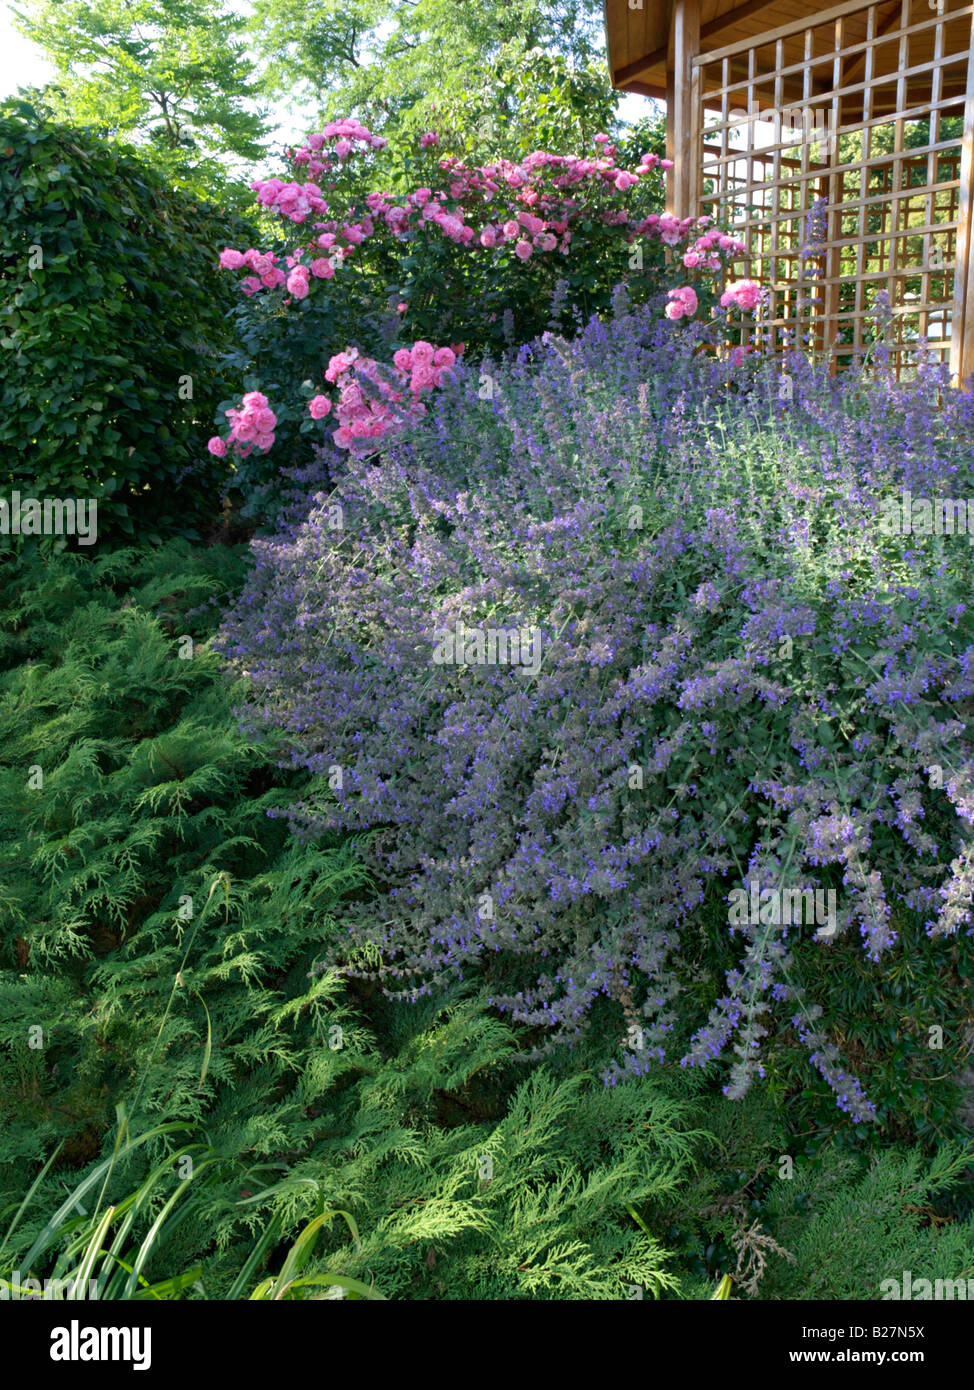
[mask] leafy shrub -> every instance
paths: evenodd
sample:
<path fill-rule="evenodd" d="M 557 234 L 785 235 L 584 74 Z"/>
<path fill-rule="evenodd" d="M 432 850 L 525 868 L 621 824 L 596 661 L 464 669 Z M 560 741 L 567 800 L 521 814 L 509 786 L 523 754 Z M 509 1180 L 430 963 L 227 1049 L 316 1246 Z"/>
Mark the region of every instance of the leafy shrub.
<path fill-rule="evenodd" d="M 925 368 L 910 385 L 849 375 L 839 382 L 795 356 L 782 374 L 769 362 L 739 368 L 696 355 L 700 326 L 673 326 L 621 306 L 615 323 L 591 325 L 572 345 L 551 338 L 507 366 L 484 365 L 491 392 L 461 368 L 423 424 L 380 456 L 351 461 L 332 495 L 318 497 L 303 528 L 257 550 L 254 574 L 223 638 L 223 649 L 250 681 L 246 727 L 284 732 L 290 761 L 319 779 L 286 813 L 299 833 L 371 832 L 365 862 L 387 898 L 380 918 L 367 899 L 339 909 L 354 944 L 381 953 L 372 973 L 394 994 L 413 999 L 481 966 L 494 1002 L 520 1023 L 575 1041 L 602 1000 L 613 1001 L 618 1052 L 606 1079 L 642 1072 L 662 1057 L 700 936 L 705 981 L 730 938 L 735 958 L 683 1060 L 702 1065 L 734 1047 L 728 1095 L 741 1096 L 762 1068 L 770 1029 L 803 1046 L 839 1104 L 857 1123 L 877 1113 L 820 1024 L 821 1004 L 808 990 L 821 954 L 860 949 L 872 963 L 906 950 L 924 933 L 964 960 L 974 847 L 970 832 L 971 548 L 961 539 L 885 534 L 889 506 L 904 487 L 921 496 L 971 493 L 972 401 Z M 781 894 L 836 893 L 828 918 L 781 919 Z M 955 1067 L 966 1044 L 963 1018 L 943 1013 L 922 1022 L 942 1026 Z M 951 1064 L 932 1048 L 925 1067 L 946 1077 Z"/>
<path fill-rule="evenodd" d="M 5 462 L 0 475 L 5 486 L 36 498 L 82 496 L 99 502 L 99 529 L 131 536 L 138 526 L 146 538 L 181 530 L 214 505 L 214 490 L 224 471 L 205 452 L 206 427 L 228 384 L 217 359 L 232 344 L 228 312 L 234 301 L 232 290 L 206 271 L 220 241 L 249 234 L 242 220 L 170 191 L 161 175 L 142 163 L 136 152 L 92 138 L 91 134 L 42 123 L 29 105 L 14 102 L 0 112 L 0 195 L 5 211 L 0 241 L 3 301 L 0 305 L 0 436 Z"/>

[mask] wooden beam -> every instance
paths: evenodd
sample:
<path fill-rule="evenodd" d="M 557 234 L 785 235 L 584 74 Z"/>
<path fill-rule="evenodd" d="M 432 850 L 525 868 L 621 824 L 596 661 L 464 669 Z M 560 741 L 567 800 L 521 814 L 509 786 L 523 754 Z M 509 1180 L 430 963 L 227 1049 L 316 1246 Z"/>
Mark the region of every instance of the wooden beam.
<path fill-rule="evenodd" d="M 642 58 L 628 64 L 621 68 L 613 71 L 612 82 L 613 87 L 626 83 L 658 65 L 665 65 L 668 54 L 668 45 L 664 45 Z"/>
<path fill-rule="evenodd" d="M 624 88 L 617 89 L 629 93 L 650 97 L 665 103 L 667 98 L 667 89 L 661 86 L 645 83 L 635 80 L 628 81 Z"/>
<path fill-rule="evenodd" d="M 701 43 L 739 22 L 750 17 L 776 3 L 776 0 L 746 0 L 746 3 L 739 5 L 732 10 L 702 26 L 700 33 Z"/>

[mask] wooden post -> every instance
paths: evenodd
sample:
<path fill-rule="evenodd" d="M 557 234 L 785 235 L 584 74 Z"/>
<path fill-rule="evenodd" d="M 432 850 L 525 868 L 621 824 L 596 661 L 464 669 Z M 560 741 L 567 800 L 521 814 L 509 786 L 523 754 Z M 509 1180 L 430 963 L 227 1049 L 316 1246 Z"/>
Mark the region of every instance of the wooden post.
<path fill-rule="evenodd" d="M 668 75 L 668 128 L 673 127 L 673 213 L 681 219 L 693 215 L 695 195 L 699 182 L 700 155 L 698 133 L 699 112 L 694 109 L 695 86 L 692 61 L 700 50 L 700 33 L 699 0 L 674 0 L 673 13 L 673 101 L 670 105 Z"/>
<path fill-rule="evenodd" d="M 665 185 L 666 197 L 665 211 L 676 216 L 677 180 L 677 149 L 674 126 L 676 105 L 675 88 L 675 74 L 671 65 L 667 66 L 666 124 L 665 130 L 666 148 L 666 159 L 673 161 L 673 166 L 667 176 Z"/>
<path fill-rule="evenodd" d="M 950 364 L 953 383 L 961 387 L 974 372 L 974 258 L 972 242 L 972 203 L 974 199 L 974 16 L 972 16 L 972 34 L 967 79 L 963 141 L 961 158 L 955 278 L 952 319 Z"/>

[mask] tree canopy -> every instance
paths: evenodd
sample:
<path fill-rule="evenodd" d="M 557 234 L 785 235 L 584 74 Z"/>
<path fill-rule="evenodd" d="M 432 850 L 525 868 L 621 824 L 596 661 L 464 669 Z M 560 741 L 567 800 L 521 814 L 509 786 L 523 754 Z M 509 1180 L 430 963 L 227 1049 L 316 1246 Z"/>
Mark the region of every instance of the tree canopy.
<path fill-rule="evenodd" d="M 251 161 L 262 156 L 265 121 L 256 104 L 255 65 L 245 50 L 245 19 L 212 0 L 24 0 L 14 14 L 18 29 L 42 48 L 56 69 L 56 79 L 40 93 L 44 106 L 57 119 L 142 143 L 179 181 L 206 184 L 208 176 L 219 180 L 219 158 Z"/>

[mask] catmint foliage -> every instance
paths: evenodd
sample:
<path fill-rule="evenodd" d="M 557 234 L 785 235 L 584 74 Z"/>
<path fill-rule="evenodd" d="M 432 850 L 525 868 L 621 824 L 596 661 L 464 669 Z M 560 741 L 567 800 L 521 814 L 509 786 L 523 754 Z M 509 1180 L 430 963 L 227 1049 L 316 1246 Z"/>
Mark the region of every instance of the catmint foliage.
<path fill-rule="evenodd" d="M 913 498 L 973 497 L 974 403 L 921 361 L 915 380 L 898 385 L 883 370 L 833 376 L 803 358 L 722 360 L 703 350 L 704 329 L 659 319 L 659 304 L 631 311 L 619 295 L 614 319 L 592 323 L 570 344 L 548 333 L 506 361 L 459 367 L 420 425 L 383 448 L 346 460 L 297 525 L 254 546 L 254 573 L 220 640 L 227 660 L 250 681 L 244 728 L 282 734 L 290 763 L 314 775 L 307 794 L 285 811 L 299 837 L 365 831 L 367 865 L 382 895 L 341 906 L 350 951 L 378 950 L 374 972 L 392 996 L 416 999 L 475 969 L 487 969 L 495 1006 L 542 1037 L 576 1041 L 606 1000 L 617 1010 L 620 1046 L 605 1081 L 643 1072 L 668 1054 L 685 984 L 681 951 L 711 923 L 732 937 L 739 961 L 682 1059 L 688 1066 L 730 1057 L 729 1096 L 748 1090 L 779 1030 L 793 1030 L 853 1121 L 871 1120 L 874 1109 L 816 1024 L 820 1004 L 805 991 L 808 963 L 849 935 L 877 963 L 895 949 L 907 921 L 938 937 L 969 931 L 974 787 L 965 706 L 974 693 L 969 537 L 896 531 L 888 521 L 907 490 Z M 834 890 L 835 928 L 823 936 L 814 923 L 730 918 L 728 894 L 743 887 L 758 894 Z"/>

